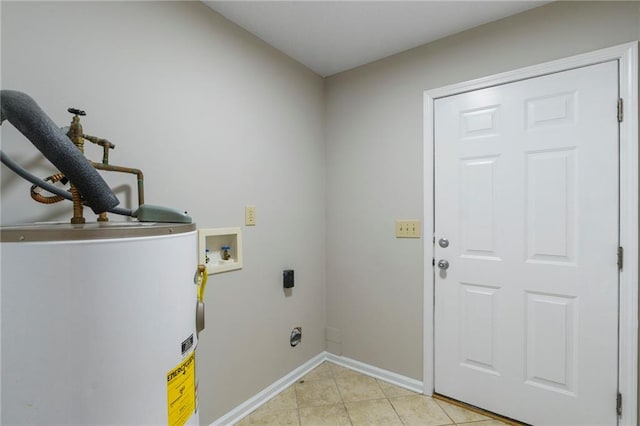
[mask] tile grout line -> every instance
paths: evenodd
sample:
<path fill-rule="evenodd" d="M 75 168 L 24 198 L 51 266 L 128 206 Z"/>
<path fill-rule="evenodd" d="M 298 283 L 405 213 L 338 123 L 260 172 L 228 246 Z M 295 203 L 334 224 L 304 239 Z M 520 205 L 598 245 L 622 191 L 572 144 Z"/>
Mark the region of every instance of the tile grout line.
<path fill-rule="evenodd" d="M 343 419 L 349 422 L 344 424 L 354 425 L 354 419 L 347 407 L 342 390 L 338 384 L 338 380 L 349 376 L 340 373 L 342 366 L 336 365 L 334 370 L 333 363 L 325 361 L 324 372 L 320 373 L 314 375 L 312 381 L 305 378 L 315 370 L 311 370 L 308 374 L 298 379 L 293 385 L 293 400 L 295 405 L 296 415 L 299 426 L 303 426 L 301 410 L 304 408 L 328 408 L 332 406 L 336 406 L 339 404 L 332 404 L 312 405 L 308 407 L 300 407 L 300 397 L 303 393 L 299 393 L 300 384 L 308 381 L 313 382 L 324 379 L 332 382 L 338 393 L 341 407 L 346 415 Z M 383 380 L 356 371 L 356 376 L 372 377 L 383 397 L 379 397 L 367 398 L 362 400 L 348 401 L 355 403 L 370 401 L 380 401 L 385 400 L 391 405 L 392 409 L 401 425 L 406 426 L 410 423 L 410 419 L 403 419 L 398 408 L 394 405 L 393 401 L 411 397 L 415 395 L 407 395 L 399 394 L 394 396 L 394 388 L 388 388 L 390 394 L 386 394 L 384 384 L 388 383 Z M 415 393 L 416 395 L 436 402 L 435 406 L 442 411 L 449 420 L 445 425 L 462 426 L 472 426 L 481 424 L 484 420 L 473 420 L 465 422 L 457 423 L 452 417 L 444 406 L 450 403 L 447 398 L 433 398 Z M 473 410 L 459 404 L 451 404 L 466 411 L 475 412 L 478 414 L 483 414 L 486 420 L 492 420 L 505 421 L 502 418 L 498 420 L 492 416 L 488 416 L 486 412 L 478 413 L 479 410 Z M 315 403 L 324 401 L 323 397 L 313 399 Z M 286 389 L 265 403 L 265 408 L 269 401 L 284 393 Z M 517 423 L 507 423 L 513 426 L 527 426 Z M 255 410 L 249 415 L 245 417 L 249 418 L 256 414 Z M 271 411 L 285 411 L 286 409 L 281 407 L 279 410 L 268 410 Z M 344 389 L 349 395 L 349 387 Z M 368 391 L 366 394 L 371 395 Z M 330 416 L 333 418 L 334 413 Z M 439 425 L 444 426 L 445 424 Z"/>
<path fill-rule="evenodd" d="M 406 426 L 406 424 L 402 417 L 400 415 L 395 406 L 383 390 L 383 394 L 385 395 L 386 399 L 396 414 L 401 423 Z"/>
<path fill-rule="evenodd" d="M 380 391 L 384 398 L 370 398 L 351 402 L 356 402 L 375 401 L 386 400 L 387 402 L 392 408 L 398 419 L 403 426 L 406 426 L 406 424 L 400 415 L 380 384 L 379 380 L 377 378 L 373 378 Z M 350 420 L 353 426 L 353 422 L 350 416 L 349 416 Z M 338 386 L 338 390 L 342 396 L 342 395 Z M 347 409 L 348 416 L 350 414 Z M 362 374 L 361 372 L 357 374 Z M 337 387 L 337 381 L 336 384 Z M 345 407 L 346 410 L 346 404 Z"/>
<path fill-rule="evenodd" d="M 445 414 L 451 421 L 451 424 L 456 425 L 457 425 L 456 421 L 452 418 L 444 407 L 440 405 L 439 401 L 437 399 L 433 398 L 432 399 L 436 404 Z"/>
<path fill-rule="evenodd" d="M 400 420 L 401 424 L 406 426 L 406 424 L 402 417 L 392 402 L 390 398 L 385 392 L 381 385 L 380 386 L 380 382 L 378 379 L 374 379 L 379 388 L 387 401 L 392 408 L 399 420 Z"/>
<path fill-rule="evenodd" d="M 490 420 L 497 421 L 506 425 L 507 426 L 528 426 L 527 424 L 521 423 L 514 420 L 489 411 L 484 410 L 480 408 L 436 393 L 435 392 L 433 398 L 436 402 L 441 401 L 465 410 L 470 411 L 483 416 Z M 486 421 L 484 420 L 472 421 L 474 422 L 460 423 L 463 424 L 468 424 L 482 421 Z"/>
<path fill-rule="evenodd" d="M 294 396 L 296 407 L 296 413 L 297 411 L 299 425 L 302 426 L 302 422 L 301 418 L 300 407 L 298 401 L 297 388 L 296 386 L 298 382 L 297 380 L 295 383 L 294 381 L 293 388 Z"/>
<path fill-rule="evenodd" d="M 349 420 L 350 425 L 353 425 L 353 421 L 346 406 L 346 404 L 336 380 L 336 376 L 331 365 L 329 365 L 329 369 L 331 373 L 333 380 L 341 400 L 342 405 Z"/>

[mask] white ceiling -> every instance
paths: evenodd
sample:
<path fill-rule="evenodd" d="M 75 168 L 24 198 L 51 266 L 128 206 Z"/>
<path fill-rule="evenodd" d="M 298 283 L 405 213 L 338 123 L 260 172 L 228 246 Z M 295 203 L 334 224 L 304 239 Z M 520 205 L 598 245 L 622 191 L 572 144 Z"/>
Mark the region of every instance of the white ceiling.
<path fill-rule="evenodd" d="M 550 1 L 401 1 L 292 1 L 203 1 L 209 7 L 322 76 L 327 76 L 359 66 L 441 38 L 545 4 Z"/>

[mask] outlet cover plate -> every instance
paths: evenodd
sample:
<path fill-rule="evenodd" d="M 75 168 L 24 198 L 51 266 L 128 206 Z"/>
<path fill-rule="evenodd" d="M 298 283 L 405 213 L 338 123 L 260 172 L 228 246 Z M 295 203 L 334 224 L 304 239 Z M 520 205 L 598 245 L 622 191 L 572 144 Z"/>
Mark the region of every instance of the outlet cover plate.
<path fill-rule="evenodd" d="M 256 206 L 251 206 L 247 205 L 246 207 L 245 205 L 245 225 L 248 226 L 255 226 L 256 224 Z"/>

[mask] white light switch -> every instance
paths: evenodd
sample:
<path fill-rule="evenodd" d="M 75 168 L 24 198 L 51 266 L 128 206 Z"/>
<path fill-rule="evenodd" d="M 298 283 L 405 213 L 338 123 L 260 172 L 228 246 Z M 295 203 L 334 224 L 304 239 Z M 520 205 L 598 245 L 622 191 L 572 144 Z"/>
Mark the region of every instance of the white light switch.
<path fill-rule="evenodd" d="M 420 238 L 421 234 L 420 221 L 412 220 L 396 220 L 396 238 Z"/>

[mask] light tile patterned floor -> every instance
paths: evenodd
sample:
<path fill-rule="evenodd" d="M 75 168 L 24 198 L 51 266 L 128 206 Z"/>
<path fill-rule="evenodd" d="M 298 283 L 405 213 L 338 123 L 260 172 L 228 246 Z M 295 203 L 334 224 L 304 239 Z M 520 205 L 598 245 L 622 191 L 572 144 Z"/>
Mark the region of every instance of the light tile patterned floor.
<path fill-rule="evenodd" d="M 296 383 L 277 395 L 261 407 L 239 422 L 236 426 L 260 425 L 343 426 L 351 425 L 356 426 L 364 425 L 371 426 L 383 425 L 428 426 L 453 425 L 482 426 L 504 426 L 504 424 L 477 413 L 463 409 L 454 405 L 427 397 L 353 371 L 329 362 L 324 362 Z"/>

